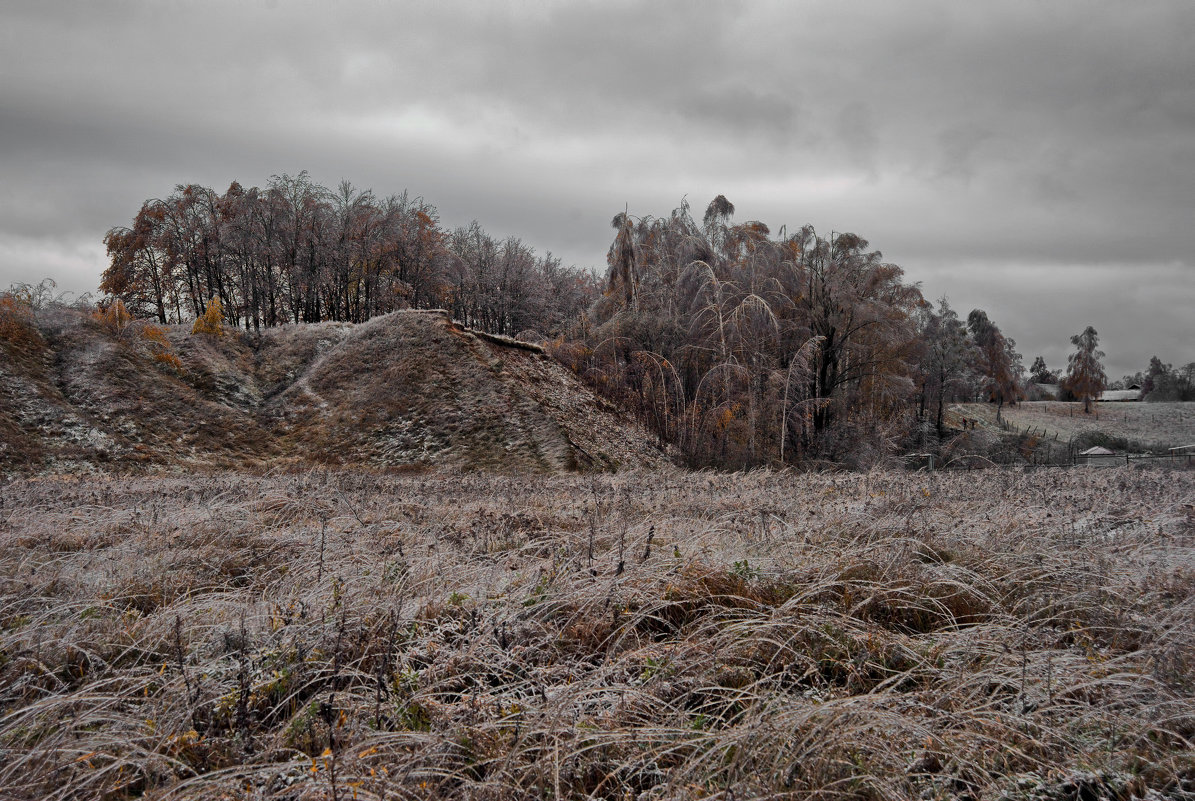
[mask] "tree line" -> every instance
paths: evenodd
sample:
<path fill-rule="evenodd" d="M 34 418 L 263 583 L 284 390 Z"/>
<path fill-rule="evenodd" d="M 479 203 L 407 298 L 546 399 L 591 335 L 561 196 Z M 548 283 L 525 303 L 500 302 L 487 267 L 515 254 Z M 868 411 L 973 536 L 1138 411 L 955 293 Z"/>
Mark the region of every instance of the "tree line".
<path fill-rule="evenodd" d="M 1056 385 L 1059 400 L 1085 402 L 1085 408 L 1090 408 L 1090 401 L 1099 397 L 1103 390 L 1139 390 L 1141 400 L 1149 402 L 1195 402 L 1195 361 L 1178 366 L 1165 363 L 1156 355 L 1152 356 L 1147 369 L 1109 382 L 1101 364 L 1104 353 L 1097 350 L 1098 336 L 1094 328 L 1088 326 L 1083 333 L 1070 338 L 1077 349 L 1068 359 L 1068 367 L 1065 373 L 1050 370 L 1041 356 L 1036 357 L 1030 371 L 1029 379 L 1033 384 Z"/>
<path fill-rule="evenodd" d="M 1180 366 L 1175 366 L 1164 362 L 1155 354 L 1151 359 L 1147 369 L 1124 377 L 1113 385 L 1113 388 L 1127 388 L 1134 385 L 1141 387 L 1143 400 L 1156 402 L 1177 401 L 1195 401 L 1195 362 L 1190 362 Z"/>
<path fill-rule="evenodd" d="M 964 323 L 943 299 L 935 309 L 901 271 L 855 233 L 820 235 L 810 226 L 773 236 L 765 222 L 733 222 L 734 205 L 721 195 L 711 202 L 698 223 L 686 202 L 666 217 L 618 215 L 611 221 L 616 234 L 609 250 L 606 292 L 593 306 L 588 337 L 560 348 L 560 358 L 638 414 L 665 441 L 677 444 L 689 465 L 737 467 L 821 459 L 860 464 L 943 432 L 944 407 L 951 401 L 983 399 L 1015 404 L 1023 371 L 1014 344 L 982 310 L 973 310 Z"/>
<path fill-rule="evenodd" d="M 818 234 L 810 225 L 774 236 L 763 221 L 734 222 L 734 205 L 721 195 L 711 201 L 698 223 L 686 202 L 666 217 L 617 215 L 604 285 L 589 271 L 564 266 L 549 254 L 541 257 L 517 238 L 495 240 L 476 223 L 450 231 L 441 228 L 435 207 L 406 193 L 381 199 L 344 181 L 334 191 L 318 185 L 305 173 L 273 177 L 264 189 L 232 183 L 224 195 L 196 184 L 180 185 L 165 199 L 146 200 L 129 227 L 112 228 L 104 238 L 110 260 L 99 288 L 135 315 L 167 324 L 203 319 L 214 301 L 228 323 L 251 330 L 292 322 L 359 321 L 400 308 L 444 307 L 465 324 L 493 333 L 554 341 L 552 352 L 599 390 L 636 413 L 662 441 L 677 446 L 688 464 L 736 467 L 824 459 L 862 463 L 914 441 L 944 435 L 944 408 L 959 399 L 1016 403 L 1023 369 L 1014 344 L 982 310 L 973 310 L 964 322 L 943 298 L 936 308 L 864 239 L 852 233 Z"/>
<path fill-rule="evenodd" d="M 1025 397 L 1026 372 L 1015 344 L 981 308 L 960 317 L 944 297 L 934 304 L 856 233 L 820 234 L 811 226 L 775 234 L 761 221 L 734 222 L 734 204 L 718 195 L 696 220 L 687 201 L 664 217 L 617 214 L 604 279 L 537 253 L 517 238 L 494 239 L 478 224 L 445 231 L 433 206 L 406 193 L 381 199 L 344 181 L 331 191 L 301 175 L 274 177 L 263 190 L 233 183 L 223 195 L 196 185 L 181 185 L 166 199 L 146 201 L 129 227 L 113 228 L 105 238 L 110 261 L 100 289 L 138 315 L 172 323 L 201 319 L 214 301 L 230 324 L 253 330 L 289 322 L 359 321 L 400 308 L 444 307 L 465 324 L 485 331 L 545 341 L 558 359 L 635 415 L 693 466 L 742 467 L 823 460 L 862 466 L 899 449 L 932 449 L 947 433 L 945 410 L 954 401 L 991 401 L 999 411 Z M 1096 332 L 1090 328 L 1071 339 L 1077 348 L 1062 383 L 1081 401 L 1096 398 L 1105 385 Z M 1168 392 L 1190 392 L 1192 368 L 1177 371 L 1158 362 L 1142 380 Z M 1031 378 L 1059 381 L 1038 357 Z"/>
<path fill-rule="evenodd" d="M 497 241 L 475 224 L 450 232 L 441 227 L 435 207 L 406 193 L 380 198 L 343 180 L 334 191 L 315 183 L 306 173 L 273 177 L 264 189 L 232 183 L 223 194 L 195 184 L 179 185 L 167 198 L 146 200 L 129 226 L 110 229 L 104 239 L 109 259 L 99 290 L 122 301 L 134 315 L 156 318 L 162 325 L 200 318 L 211 299 L 218 299 L 229 324 L 253 330 L 285 323 L 330 320 L 357 322 L 401 308 L 448 308 L 458 318 L 493 333 L 510 334 L 531 330 L 554 335 L 583 311 L 598 293 L 592 273 L 566 266 L 550 254 L 540 256 L 515 237 Z"/>

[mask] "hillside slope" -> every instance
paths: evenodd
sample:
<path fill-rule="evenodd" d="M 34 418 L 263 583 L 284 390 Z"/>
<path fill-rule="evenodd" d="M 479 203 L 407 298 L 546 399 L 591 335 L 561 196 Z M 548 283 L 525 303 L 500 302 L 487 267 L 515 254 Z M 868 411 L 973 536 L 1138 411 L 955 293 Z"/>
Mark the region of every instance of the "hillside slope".
<path fill-rule="evenodd" d="M 518 471 L 601 470 L 653 465 L 664 461 L 649 434 L 621 417 L 615 408 L 582 385 L 573 375 L 535 347 L 482 336 L 457 326 L 442 312 L 400 311 L 357 325 L 334 323 L 284 326 L 253 335 L 231 331 L 221 338 L 191 334 L 184 326 L 168 330 L 168 337 L 182 365 L 178 370 L 158 361 L 134 330 L 115 334 L 84 314 L 60 308 L 39 314 L 38 337 L 20 347 L 4 342 L 0 370 L 0 472 L 57 472 L 108 466 L 212 467 L 335 464 L 501 469 Z"/>

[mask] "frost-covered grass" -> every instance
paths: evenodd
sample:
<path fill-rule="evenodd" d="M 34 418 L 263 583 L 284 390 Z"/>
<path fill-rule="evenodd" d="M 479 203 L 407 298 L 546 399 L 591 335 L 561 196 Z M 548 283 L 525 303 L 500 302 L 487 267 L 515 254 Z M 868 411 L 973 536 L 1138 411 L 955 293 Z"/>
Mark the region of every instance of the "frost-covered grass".
<path fill-rule="evenodd" d="M 235 473 L 177 478 L 21 480 L 0 489 L 0 796 L 19 798 L 775 798 L 986 798 L 1191 797 L 1195 781 L 1195 471 L 1117 469 L 836 475 L 631 473 L 614 476 L 519 479 L 478 475 L 385 475 L 348 471 L 263 476 Z"/>
<path fill-rule="evenodd" d="M 1005 406 L 1001 415 L 1018 431 L 1030 429 L 1049 438 L 1057 436 L 1062 443 L 1085 437 L 1095 443 L 1101 436 L 1112 443 L 1126 445 L 1131 449 L 1159 449 L 1163 452 L 1170 447 L 1195 443 L 1195 402 L 1144 403 L 1128 402 L 1094 404 L 1092 413 L 1084 414 L 1081 403 L 1044 401 L 1019 403 L 1015 406 Z M 991 404 L 957 404 L 951 407 L 951 422 L 956 424 L 962 416 L 979 420 L 990 426 L 995 426 L 996 407 Z"/>

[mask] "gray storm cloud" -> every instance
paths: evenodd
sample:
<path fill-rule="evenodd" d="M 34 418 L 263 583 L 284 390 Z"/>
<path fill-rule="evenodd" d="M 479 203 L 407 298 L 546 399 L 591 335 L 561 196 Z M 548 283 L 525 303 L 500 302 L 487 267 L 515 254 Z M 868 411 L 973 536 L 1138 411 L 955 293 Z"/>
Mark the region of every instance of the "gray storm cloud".
<path fill-rule="evenodd" d="M 235 3 L 7 4 L 0 36 L 0 285 L 52 276 L 73 290 L 93 289 L 104 266 L 101 238 L 109 227 L 127 223 L 144 199 L 168 194 L 177 182 L 263 184 L 271 175 L 305 169 L 326 185 L 345 178 L 383 194 L 409 189 L 435 203 L 449 226 L 475 219 L 496 235 L 513 234 L 578 264 L 602 266 L 612 213 L 665 214 L 686 196 L 696 207 L 724 192 L 745 219 L 860 233 L 934 297 L 948 295 L 960 310 L 981 305 L 1015 339 L 1028 360 L 1040 352 L 1056 368 L 1065 360 L 1069 336 L 1090 323 L 1101 332 L 1112 376 L 1143 368 L 1154 351 L 1168 361 L 1193 360 L 1192 290 L 1195 260 L 1195 5 L 1178 0 L 1146 3 L 751 3 L 387 4 Z"/>

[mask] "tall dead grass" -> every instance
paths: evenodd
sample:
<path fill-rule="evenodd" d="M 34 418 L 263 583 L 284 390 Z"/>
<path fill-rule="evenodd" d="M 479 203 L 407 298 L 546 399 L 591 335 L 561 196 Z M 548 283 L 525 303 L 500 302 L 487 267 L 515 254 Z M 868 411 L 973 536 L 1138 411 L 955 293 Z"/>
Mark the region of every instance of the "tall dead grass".
<path fill-rule="evenodd" d="M 395 476 L 359 472 L 15 481 L 0 490 L 0 786 L 14 798 L 777 798 L 1185 798 L 1195 791 L 1195 472 L 1125 470 L 836 475 L 655 473 L 520 480 L 474 474 Z"/>

